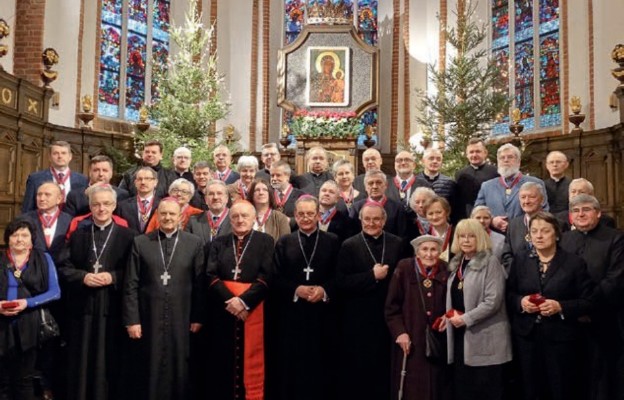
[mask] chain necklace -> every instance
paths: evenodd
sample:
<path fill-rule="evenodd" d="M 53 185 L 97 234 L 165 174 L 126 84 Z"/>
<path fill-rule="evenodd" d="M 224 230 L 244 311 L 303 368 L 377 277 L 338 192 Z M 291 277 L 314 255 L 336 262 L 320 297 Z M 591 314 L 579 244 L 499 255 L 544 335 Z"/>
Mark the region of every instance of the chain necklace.
<path fill-rule="evenodd" d="M 248 241 L 242 249 L 240 257 L 237 255 L 236 240 L 233 234 L 232 239 L 233 250 L 235 261 L 235 268 L 231 271 L 234 275 L 234 281 L 238 280 L 238 276 L 242 271 L 240 267 L 243 257 L 251 241 L 253 235 L 255 231 L 251 230 Z"/>
<path fill-rule="evenodd" d="M 111 222 L 112 225 L 106 238 L 99 255 L 98 254 L 95 239 L 95 231 L 94 227 L 95 223 L 94 222 L 91 226 L 93 251 L 96 259 L 94 265 L 93 263 L 93 268 L 96 274 L 98 273 L 103 266 L 101 265 L 99 261 L 102 256 L 110 238 L 115 224 Z"/>
<path fill-rule="evenodd" d="M 306 264 L 306 268 L 302 271 L 306 273 L 306 281 L 309 281 L 310 273 L 315 271 L 312 269 L 310 267 L 316 251 L 320 236 L 320 232 L 318 232 L 316 237 L 314 246 L 309 261 L 308 259 L 304 250 L 304 249 L 301 237 L 301 231 L 298 231 L 298 236 L 299 246 L 303 256 Z"/>
<path fill-rule="evenodd" d="M 383 238 L 382 253 L 380 262 L 377 262 L 373 253 L 365 237 L 363 232 L 361 232 L 361 236 L 368 251 L 375 264 L 378 264 L 383 265 L 384 257 L 385 257 L 386 241 L 386 237 L 382 232 Z"/>
<path fill-rule="evenodd" d="M 180 234 L 177 232 L 172 251 L 170 256 L 168 262 L 165 261 L 164 251 L 163 250 L 160 235 L 159 231 L 157 236 L 159 244 L 159 248 L 164 269 L 164 273 L 160 277 L 163 282 L 163 286 L 167 286 L 170 278 L 171 280 L 171 275 L 169 274 L 169 270 L 175 251 L 177 247 L 178 241 Z"/>

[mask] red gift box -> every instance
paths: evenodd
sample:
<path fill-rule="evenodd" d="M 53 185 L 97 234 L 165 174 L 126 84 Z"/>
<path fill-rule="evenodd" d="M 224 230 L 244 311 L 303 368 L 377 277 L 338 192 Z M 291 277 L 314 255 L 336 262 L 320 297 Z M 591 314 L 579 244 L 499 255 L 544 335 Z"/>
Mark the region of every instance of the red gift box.
<path fill-rule="evenodd" d="M 536 293 L 529 296 L 529 301 L 535 305 L 538 306 L 545 302 L 546 298 L 539 293 Z"/>
<path fill-rule="evenodd" d="M 445 315 L 447 319 L 448 318 L 451 318 L 455 316 L 456 315 L 462 315 L 463 313 L 463 312 L 453 309 L 451 309 L 447 311 Z"/>
<path fill-rule="evenodd" d="M 433 329 L 437 331 L 438 330 L 439 330 L 442 320 L 442 317 L 437 317 L 432 326 Z"/>

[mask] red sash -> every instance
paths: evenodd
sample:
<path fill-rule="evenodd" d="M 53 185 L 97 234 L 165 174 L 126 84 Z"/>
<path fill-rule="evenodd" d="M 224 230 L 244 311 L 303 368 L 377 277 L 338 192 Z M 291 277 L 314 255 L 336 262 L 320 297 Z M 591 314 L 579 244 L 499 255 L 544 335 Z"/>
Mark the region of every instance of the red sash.
<path fill-rule="evenodd" d="M 249 313 L 248 317 L 244 323 L 245 327 L 244 348 L 244 366 L 243 381 L 246 393 L 246 400 L 264 400 L 264 381 L 265 377 L 264 356 L 264 328 L 263 301 L 254 310 Z M 222 281 L 225 285 L 235 296 L 239 296 L 247 290 L 252 284 L 232 281 Z"/>

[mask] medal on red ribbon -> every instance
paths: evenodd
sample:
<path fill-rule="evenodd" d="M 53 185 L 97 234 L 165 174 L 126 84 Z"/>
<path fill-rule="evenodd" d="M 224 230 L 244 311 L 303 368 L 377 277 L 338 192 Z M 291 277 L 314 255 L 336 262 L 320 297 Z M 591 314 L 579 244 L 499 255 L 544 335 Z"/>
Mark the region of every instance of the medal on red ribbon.
<path fill-rule="evenodd" d="M 241 181 L 239 179 L 238 188 L 238 192 L 240 196 L 243 200 L 247 199 L 247 191 L 245 187 Z"/>
<path fill-rule="evenodd" d="M 43 229 L 43 231 L 45 238 L 47 247 L 50 247 L 53 231 L 52 227 L 56 222 L 60 215 L 61 210 L 58 207 L 56 211 L 47 221 L 43 216 L 43 212 L 38 212 L 38 217 Z"/>
<path fill-rule="evenodd" d="M 518 173 L 518 174 L 511 183 L 509 186 L 506 181 L 503 177 L 499 177 L 499 182 L 500 180 L 501 185 L 505 187 L 505 195 L 510 196 L 512 192 L 513 187 L 519 182 L 522 177 L 522 173 Z"/>
<path fill-rule="evenodd" d="M 217 234 L 219 229 L 222 222 L 225 218 L 227 214 L 228 209 L 226 208 L 225 208 L 218 217 L 216 221 L 212 220 L 214 215 L 210 211 L 206 214 L 209 225 L 211 229 L 211 237 L 213 237 L 214 238 Z"/>
<path fill-rule="evenodd" d="M 432 284 L 432 280 L 437 273 L 438 267 L 438 263 L 435 264 L 427 274 L 426 268 L 422 265 L 422 264 L 420 260 L 416 257 L 416 264 L 418 268 L 419 272 L 424 278 L 422 282 L 423 286 L 427 289 L 431 288 Z"/>
<path fill-rule="evenodd" d="M 228 179 L 232 171 L 228 166 L 224 172 L 220 173 L 217 171 L 215 174 L 214 178 L 220 180 L 224 182 Z"/>
<path fill-rule="evenodd" d="M 52 174 L 54 178 L 54 181 L 58 184 L 61 189 L 64 198 L 65 196 L 65 184 L 70 177 L 71 173 L 70 169 L 68 168 L 62 179 L 59 176 L 59 175 L 54 168 L 50 168 Z"/>
<path fill-rule="evenodd" d="M 385 207 L 385 205 L 387 201 L 387 198 L 384 194 L 381 199 L 381 200 L 378 201 L 373 199 L 369 197 L 367 200 L 367 202 L 370 202 L 375 203 L 381 205 L 381 207 Z"/>
<path fill-rule="evenodd" d="M 321 217 L 320 224 L 320 229 L 324 231 L 327 231 L 328 227 L 331 222 L 331 221 L 337 212 L 337 210 L 334 206 L 326 217 Z"/>
<path fill-rule="evenodd" d="M 462 256 L 462 258 L 457 271 L 457 278 L 459 279 L 458 288 L 459 290 L 463 290 L 464 272 L 464 266 L 463 268 L 464 263 L 464 259 Z"/>
<path fill-rule="evenodd" d="M 348 209 L 350 209 L 352 205 L 354 198 L 354 189 L 352 185 L 347 196 L 341 191 L 340 194 L 341 197 L 344 201 Z"/>
<path fill-rule="evenodd" d="M 268 219 L 272 212 L 271 208 L 270 210 L 269 208 L 262 217 L 262 218 L 257 217 L 256 220 L 258 227 L 257 231 L 258 230 L 262 232 L 264 232 L 264 227 Z"/>
<path fill-rule="evenodd" d="M 444 235 L 444 241 L 443 245 L 440 252 L 444 252 L 448 247 L 452 234 L 452 225 L 449 224 L 447 228 L 446 232 Z M 439 237 L 441 237 L 440 236 L 434 228 L 433 226 L 430 226 L 430 230 L 429 233 L 434 236 Z"/>
<path fill-rule="evenodd" d="M 292 185 L 289 184 L 288 188 L 286 190 L 283 195 L 281 201 L 279 195 L 279 191 L 275 190 L 274 193 L 274 198 L 276 202 L 277 208 L 280 212 L 283 212 L 284 210 L 285 205 L 293 189 Z"/>
<path fill-rule="evenodd" d="M 394 177 L 393 182 L 396 188 L 398 189 L 401 200 L 403 200 L 406 198 L 407 194 L 411 187 L 414 183 L 416 178 L 413 174 L 412 177 L 408 180 L 406 185 L 405 188 L 401 189 L 401 180 L 398 179 L 398 177 Z"/>
<path fill-rule="evenodd" d="M 31 250 L 29 250 L 24 262 L 20 265 L 16 264 L 12 255 L 12 253 L 9 249 L 6 254 L 11 266 L 13 266 L 14 269 L 13 274 L 15 278 L 19 279 L 21 276 L 22 272 L 29 260 Z"/>
<path fill-rule="evenodd" d="M 147 223 L 154 203 L 155 198 L 154 195 L 146 207 L 143 205 L 143 201 L 137 196 L 137 203 L 140 215 L 143 222 L 143 223 Z"/>

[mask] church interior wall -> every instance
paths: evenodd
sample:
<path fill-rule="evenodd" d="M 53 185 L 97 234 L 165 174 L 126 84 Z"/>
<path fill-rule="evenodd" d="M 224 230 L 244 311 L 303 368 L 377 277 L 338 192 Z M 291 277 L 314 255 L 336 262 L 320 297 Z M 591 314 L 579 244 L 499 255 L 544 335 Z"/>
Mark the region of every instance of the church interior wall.
<path fill-rule="evenodd" d="M 2 0 L 0 3 L 0 18 L 3 18 L 7 23 L 11 31 L 9 36 L 3 39 L 2 43 L 8 45 L 8 53 L 0 60 L 0 64 L 8 73 L 13 73 L 13 62 L 15 43 L 15 34 L 16 8 L 16 0 Z"/>

